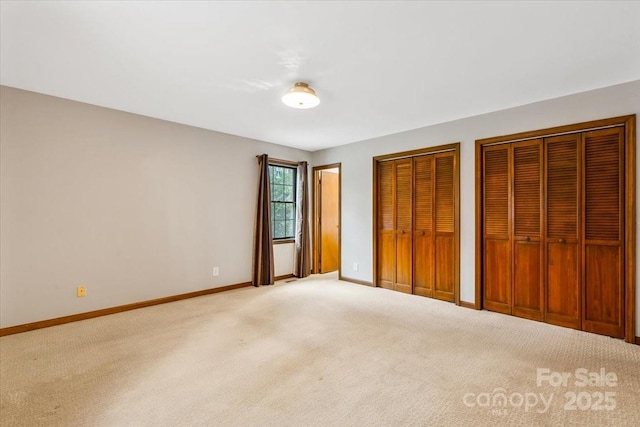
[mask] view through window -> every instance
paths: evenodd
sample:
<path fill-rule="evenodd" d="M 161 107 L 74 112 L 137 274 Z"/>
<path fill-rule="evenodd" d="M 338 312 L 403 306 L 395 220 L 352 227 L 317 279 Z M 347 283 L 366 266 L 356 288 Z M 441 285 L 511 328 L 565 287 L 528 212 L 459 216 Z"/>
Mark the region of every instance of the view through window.
<path fill-rule="evenodd" d="M 269 166 L 269 171 L 271 195 L 271 203 L 272 231 L 274 240 L 293 239 L 295 236 L 295 219 L 296 179 L 296 168 L 274 164 Z"/>

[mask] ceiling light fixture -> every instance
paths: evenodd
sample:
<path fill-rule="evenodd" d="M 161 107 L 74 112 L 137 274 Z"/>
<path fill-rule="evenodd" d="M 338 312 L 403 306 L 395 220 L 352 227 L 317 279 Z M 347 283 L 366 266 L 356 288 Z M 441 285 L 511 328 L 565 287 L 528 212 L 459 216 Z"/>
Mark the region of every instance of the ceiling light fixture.
<path fill-rule="evenodd" d="M 307 109 L 316 107 L 320 102 L 320 100 L 313 89 L 306 83 L 302 82 L 297 82 L 282 98 L 283 103 L 290 107 L 300 109 Z"/>

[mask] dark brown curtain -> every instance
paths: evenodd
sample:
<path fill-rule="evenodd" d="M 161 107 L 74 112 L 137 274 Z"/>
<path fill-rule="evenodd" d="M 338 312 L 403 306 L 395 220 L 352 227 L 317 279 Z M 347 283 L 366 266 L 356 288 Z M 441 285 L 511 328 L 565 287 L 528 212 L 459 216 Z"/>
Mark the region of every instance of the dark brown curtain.
<path fill-rule="evenodd" d="M 296 224 L 295 247 L 296 250 L 294 275 L 298 277 L 306 277 L 310 275 L 311 271 L 310 248 L 310 235 L 308 221 L 308 167 L 307 162 L 299 162 L 297 170 L 297 184 L 296 207 Z"/>
<path fill-rule="evenodd" d="M 271 223 L 271 202 L 268 155 L 264 154 L 258 157 L 259 165 L 259 177 L 255 229 L 253 255 L 253 267 L 252 284 L 255 286 L 266 285 L 270 285 L 274 283 L 274 262 Z"/>

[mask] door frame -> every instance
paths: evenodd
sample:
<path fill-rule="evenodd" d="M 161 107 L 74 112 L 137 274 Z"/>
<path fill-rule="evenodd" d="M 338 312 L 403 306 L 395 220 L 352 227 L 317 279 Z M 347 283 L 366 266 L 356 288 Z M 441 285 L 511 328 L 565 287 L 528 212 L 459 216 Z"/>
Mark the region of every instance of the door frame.
<path fill-rule="evenodd" d="M 377 178 L 378 164 L 384 161 L 397 160 L 403 158 L 410 158 L 422 155 L 435 154 L 443 152 L 453 152 L 454 164 L 454 189 L 455 193 L 454 202 L 454 215 L 455 245 L 454 249 L 455 253 L 455 261 L 454 272 L 455 276 L 454 287 L 454 304 L 459 306 L 463 304 L 460 298 L 460 190 L 460 142 L 456 142 L 448 144 L 373 157 L 372 162 L 372 244 L 373 253 L 372 255 L 373 265 L 373 287 L 378 287 L 378 214 L 377 210 L 378 202 L 378 193 Z"/>
<path fill-rule="evenodd" d="M 312 221 L 312 248 L 312 273 L 319 274 L 319 262 L 321 254 L 321 242 L 319 238 L 320 227 L 319 222 L 321 210 L 321 204 L 319 188 L 320 180 L 320 171 L 330 169 L 338 168 L 338 227 L 339 231 L 338 236 L 338 271 L 339 277 L 343 277 L 341 273 L 342 269 L 341 257 L 342 213 L 341 209 L 342 203 L 341 191 L 342 185 L 342 176 L 341 163 L 335 163 L 317 166 L 312 167 L 313 174 Z"/>
<path fill-rule="evenodd" d="M 624 155 L 625 181 L 625 203 L 624 210 L 625 218 L 624 255 L 625 305 L 625 342 L 635 343 L 636 295 L 636 146 L 636 115 L 623 116 L 580 123 L 476 140 L 475 159 L 475 270 L 475 299 L 474 308 L 481 310 L 483 305 L 482 297 L 483 293 L 483 241 L 482 237 L 483 223 L 483 187 L 482 152 L 484 146 L 488 146 L 581 132 L 614 127 L 623 127 L 625 135 Z"/>

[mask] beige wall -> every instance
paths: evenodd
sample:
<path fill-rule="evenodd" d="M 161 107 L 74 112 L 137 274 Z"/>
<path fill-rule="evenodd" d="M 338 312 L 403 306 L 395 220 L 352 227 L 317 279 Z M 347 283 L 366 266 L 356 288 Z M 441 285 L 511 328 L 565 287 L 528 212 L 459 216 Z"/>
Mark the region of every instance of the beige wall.
<path fill-rule="evenodd" d="M 475 140 L 484 138 L 629 114 L 640 114 L 640 80 L 628 83 L 541 102 L 373 139 L 317 152 L 313 156 L 314 164 L 342 163 L 342 245 L 341 254 L 342 276 L 365 281 L 372 281 L 372 157 L 380 155 L 456 142 L 461 142 L 461 260 L 461 297 L 463 301 L 474 302 L 475 295 Z M 637 306 L 640 311 L 640 287 L 637 286 Z M 640 316 L 636 316 L 637 331 L 640 331 Z M 353 271 L 353 263 L 359 263 L 359 271 Z M 637 250 L 638 262 L 640 266 L 640 250 Z M 637 169 L 640 174 L 640 164 Z"/>
<path fill-rule="evenodd" d="M 252 240 L 257 182 L 257 154 L 266 153 L 276 158 L 309 161 L 311 156 L 308 152 L 6 87 L 0 87 L 0 231 L 0 326 L 4 327 L 183 293 L 250 281 Z M 276 248 L 276 275 L 290 274 L 293 270 L 293 243 Z M 87 297 L 77 299 L 74 288 L 81 284 L 87 287 Z M 212 266 L 220 266 L 220 276 L 212 277 Z"/>

